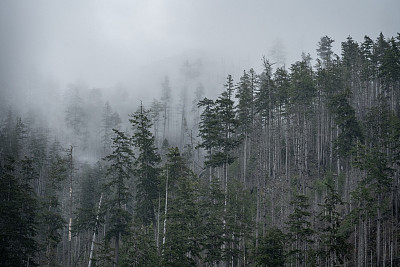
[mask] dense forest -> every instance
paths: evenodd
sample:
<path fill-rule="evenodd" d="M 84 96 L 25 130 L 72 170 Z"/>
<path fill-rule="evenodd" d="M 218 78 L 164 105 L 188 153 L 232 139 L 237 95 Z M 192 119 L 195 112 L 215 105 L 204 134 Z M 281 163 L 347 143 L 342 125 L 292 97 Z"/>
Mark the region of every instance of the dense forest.
<path fill-rule="evenodd" d="M 331 50 L 334 40 L 325 35 L 317 44 L 318 57 L 314 62 L 307 53 L 289 67 L 262 58 L 263 71 L 245 70 L 240 77 L 227 76 L 218 96 L 205 97 L 204 85 L 197 81 L 198 73 L 195 63 L 187 62 L 181 67 L 185 82 L 178 100 L 173 100 L 173 84 L 167 76 L 160 85 L 161 96 L 150 103 L 113 103 L 103 100 L 97 90 L 86 90 L 78 84 L 71 84 L 67 89 L 61 106 L 63 130 L 55 130 L 41 125 L 40 120 L 32 114 L 23 117 L 16 107 L 2 107 L 0 115 L 0 243 L 0 266 L 314 266 L 400 266 L 400 35 L 387 39 L 381 34 L 374 40 L 366 36 L 361 43 L 349 37 L 341 44 L 341 56 Z M 119 114 L 114 107 L 123 104 L 127 114 Z"/>

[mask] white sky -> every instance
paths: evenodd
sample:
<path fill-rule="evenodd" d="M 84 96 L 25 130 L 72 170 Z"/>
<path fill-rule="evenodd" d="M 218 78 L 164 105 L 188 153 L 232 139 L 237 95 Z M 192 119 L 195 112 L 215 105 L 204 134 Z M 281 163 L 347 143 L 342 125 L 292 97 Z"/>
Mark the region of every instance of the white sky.
<path fill-rule="evenodd" d="M 200 53 L 219 62 L 223 60 L 237 64 L 238 68 L 246 69 L 253 67 L 260 70 L 262 56 L 267 55 L 275 42 L 282 43 L 287 53 L 287 64 L 291 64 L 300 59 L 301 52 L 306 52 L 315 57 L 315 49 L 321 36 L 327 35 L 335 40 L 334 46 L 335 52 L 340 53 L 340 44 L 349 35 L 361 43 L 365 34 L 375 39 L 381 31 L 387 37 L 396 36 L 400 28 L 400 0 L 224 0 L 65 0 L 1 0 L 0 5 L 0 34 L 1 39 L 0 54 L 2 58 L 0 67 L 2 83 L 23 69 L 52 77 L 63 84 L 81 78 L 93 86 L 103 87 L 133 79 L 141 79 L 134 74 L 139 67 L 156 65 L 161 61 L 194 53 Z"/>

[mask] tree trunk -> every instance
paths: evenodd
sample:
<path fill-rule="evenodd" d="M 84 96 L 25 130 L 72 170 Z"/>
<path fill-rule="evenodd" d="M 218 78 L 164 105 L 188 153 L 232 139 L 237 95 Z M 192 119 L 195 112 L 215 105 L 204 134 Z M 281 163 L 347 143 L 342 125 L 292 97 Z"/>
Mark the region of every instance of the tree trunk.
<path fill-rule="evenodd" d="M 101 205 L 103 194 L 102 192 L 101 194 L 98 207 L 98 212 L 97 212 L 95 228 L 94 230 L 92 239 L 91 244 L 89 259 L 88 267 L 91 267 L 91 265 L 93 257 L 94 246 L 96 235 L 96 233 L 98 229 L 99 220 L 99 216 Z"/>

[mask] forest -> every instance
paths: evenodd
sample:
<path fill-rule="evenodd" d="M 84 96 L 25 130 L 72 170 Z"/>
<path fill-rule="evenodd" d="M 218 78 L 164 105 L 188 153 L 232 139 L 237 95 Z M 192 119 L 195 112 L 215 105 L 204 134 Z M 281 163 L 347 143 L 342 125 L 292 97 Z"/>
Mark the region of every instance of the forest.
<path fill-rule="evenodd" d="M 196 79 L 198 72 L 197 63 L 185 62 L 181 68 L 186 81 L 178 100 L 173 100 L 173 78 L 166 76 L 160 84 L 160 95 L 150 103 L 121 103 L 103 100 L 98 89 L 89 89 L 79 84 L 71 84 L 65 91 L 63 103 L 47 112 L 60 114 L 61 131 L 47 127 L 33 114 L 21 114 L 16 107 L 2 105 L 0 116 L 0 266 L 329 266 L 400 266 L 400 34 L 387 39 L 382 33 L 375 39 L 365 36 L 361 42 L 349 37 L 341 43 L 341 53 L 337 56 L 332 49 L 333 38 L 322 36 L 317 45 L 317 60 L 303 53 L 300 60 L 288 66 L 276 64 L 264 56 L 260 62 L 264 71 L 244 70 L 239 78 L 227 74 L 217 96 L 205 96 L 205 86 Z"/>

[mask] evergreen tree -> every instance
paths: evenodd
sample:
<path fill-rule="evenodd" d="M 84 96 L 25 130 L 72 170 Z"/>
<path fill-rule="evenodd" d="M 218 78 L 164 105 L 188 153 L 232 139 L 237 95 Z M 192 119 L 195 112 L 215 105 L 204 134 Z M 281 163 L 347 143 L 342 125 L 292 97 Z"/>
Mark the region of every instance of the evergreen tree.
<path fill-rule="evenodd" d="M 127 186 L 127 182 L 131 177 L 133 173 L 133 159 L 134 155 L 131 146 L 131 141 L 123 132 L 113 129 L 115 135 L 113 138 L 113 152 L 105 158 L 111 164 L 108 166 L 107 173 L 108 181 L 105 188 L 106 192 L 107 192 L 106 205 L 109 216 L 109 226 L 107 234 L 107 238 L 111 238 L 114 240 L 115 254 L 114 266 L 118 266 L 119 258 L 119 249 L 121 236 L 128 234 L 129 228 L 129 224 L 132 219 L 132 215 L 126 208 L 126 206 L 131 197 L 131 192 Z"/>
<path fill-rule="evenodd" d="M 285 256 L 284 252 L 285 238 L 283 233 L 280 229 L 276 228 L 269 228 L 263 237 L 261 238 L 260 243 L 257 249 L 255 259 L 258 266 L 271 267 L 275 267 L 284 266 L 285 262 Z"/>
<path fill-rule="evenodd" d="M 102 119 L 101 132 L 102 130 L 101 139 L 103 146 L 103 152 L 106 156 L 107 155 L 111 152 L 112 140 L 112 136 L 113 132 L 112 129 L 116 129 L 121 122 L 121 120 L 118 114 L 118 113 L 112 111 L 112 109 L 108 101 L 104 105 L 103 110 Z"/>
<path fill-rule="evenodd" d="M 133 223 L 130 227 L 129 233 L 124 239 L 121 250 L 121 256 L 120 267 L 128 267 L 145 266 L 152 267 L 161 266 L 161 258 L 158 252 L 158 249 L 154 240 L 154 232 L 152 226 L 144 226 L 139 223 Z"/>
<path fill-rule="evenodd" d="M 60 199 L 60 194 L 62 185 L 67 179 L 68 174 L 67 171 L 67 161 L 56 153 L 51 159 L 46 182 L 44 194 L 40 200 L 40 205 L 41 207 L 38 214 L 38 240 L 41 250 L 39 256 L 40 264 L 54 266 L 58 264 L 57 253 L 57 247 L 62 240 L 62 230 L 66 227 L 66 222 L 62 215 Z"/>
<path fill-rule="evenodd" d="M 163 242 L 162 252 L 163 256 L 163 266 L 196 266 L 197 259 L 200 258 L 202 230 L 198 199 L 199 197 L 199 182 L 186 165 L 184 160 L 180 154 L 178 148 L 172 148 L 168 154 L 168 161 L 165 167 L 165 175 L 168 175 L 168 182 L 170 189 L 168 205 L 168 213 L 165 214 L 167 223 L 166 226 L 165 238 Z"/>
<path fill-rule="evenodd" d="M 37 250 L 37 244 L 35 238 L 37 230 L 37 223 L 35 220 L 35 214 L 37 210 L 37 202 L 31 188 L 28 184 L 19 181 L 16 171 L 16 163 L 13 157 L 8 157 L 7 160 L 0 170 L 0 199 L 1 203 L 0 210 L 0 228 L 1 226 L 0 237 L 1 244 L 0 251 L 0 261 L 3 266 L 24 266 L 35 265 L 34 257 Z"/>
<path fill-rule="evenodd" d="M 133 173 L 137 179 L 136 210 L 137 218 L 146 226 L 151 224 L 155 225 L 155 210 L 153 201 L 159 197 L 159 169 L 157 165 L 160 163 L 161 159 L 156 149 L 154 137 L 150 131 L 152 125 L 149 116 L 149 112 L 145 110 L 143 106 L 141 105 L 138 111 L 132 114 L 130 121 L 135 132 L 131 138 L 133 146 L 137 149 L 137 155 L 135 160 Z"/>
<path fill-rule="evenodd" d="M 347 253 L 349 246 L 346 240 L 348 236 L 344 236 L 340 231 L 342 220 L 340 212 L 340 207 L 344 204 L 341 199 L 340 195 L 338 193 L 334 188 L 333 181 L 326 181 L 327 190 L 327 194 L 321 207 L 323 208 L 317 217 L 322 221 L 323 225 L 320 231 L 321 239 L 321 245 L 319 249 L 322 257 L 324 259 L 324 265 L 329 266 L 335 266 L 344 263 L 344 257 Z"/>
<path fill-rule="evenodd" d="M 291 259 L 294 259 L 294 263 L 298 266 L 308 266 L 312 265 L 313 255 L 313 251 L 309 244 L 313 243 L 313 238 L 314 230 L 312 229 L 310 220 L 311 214 L 309 211 L 308 197 L 302 194 L 298 194 L 294 193 L 293 199 L 290 203 L 293 207 L 293 212 L 288 216 L 288 220 L 286 223 L 288 227 L 288 233 L 287 235 L 289 244 L 291 245 L 288 251 L 288 254 Z"/>
<path fill-rule="evenodd" d="M 242 76 L 237 86 L 236 98 L 238 98 L 238 107 L 237 105 L 238 113 L 238 119 L 240 122 L 240 126 L 241 132 L 246 136 L 252 128 L 253 119 L 254 111 L 253 103 L 255 90 L 257 79 L 256 75 L 252 69 L 248 72 L 244 71 Z"/>
<path fill-rule="evenodd" d="M 255 93 L 255 111 L 260 114 L 264 121 L 267 123 L 271 116 L 271 112 L 275 107 L 278 101 L 277 96 L 276 87 L 275 89 L 274 83 L 272 79 L 272 64 L 268 60 L 264 58 L 264 72 L 260 76 L 260 84 L 259 88 Z"/>
<path fill-rule="evenodd" d="M 317 52 L 322 61 L 322 65 L 325 67 L 328 67 L 331 62 L 331 58 L 333 54 L 332 48 L 332 44 L 334 41 L 334 40 L 327 36 L 322 36 L 318 45 Z"/>
<path fill-rule="evenodd" d="M 357 141 L 363 142 L 364 137 L 362 132 L 361 127 L 355 115 L 355 111 L 349 103 L 349 99 L 351 92 L 346 90 L 333 96 L 332 96 L 329 102 L 329 107 L 332 113 L 336 115 L 335 121 L 341 130 L 335 142 L 335 145 L 338 151 L 339 155 L 344 156 L 348 154 Z"/>
<path fill-rule="evenodd" d="M 222 131 L 218 116 L 216 109 L 216 105 L 214 101 L 205 97 L 204 99 L 199 102 L 198 107 L 205 107 L 200 117 L 199 134 L 203 141 L 197 146 L 206 149 L 207 153 L 205 164 L 209 166 L 209 167 L 213 166 L 213 155 L 216 153 L 215 148 L 218 147 L 219 135 Z"/>
<path fill-rule="evenodd" d="M 209 264 L 213 265 L 218 264 L 223 261 L 227 259 L 223 247 L 226 242 L 226 238 L 224 226 L 225 215 L 224 208 L 225 197 L 224 193 L 220 188 L 220 181 L 214 177 L 211 182 L 210 188 L 202 205 L 203 214 L 205 231 L 204 232 L 204 238 L 203 242 L 205 256 L 204 261 Z"/>

